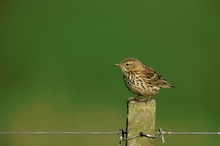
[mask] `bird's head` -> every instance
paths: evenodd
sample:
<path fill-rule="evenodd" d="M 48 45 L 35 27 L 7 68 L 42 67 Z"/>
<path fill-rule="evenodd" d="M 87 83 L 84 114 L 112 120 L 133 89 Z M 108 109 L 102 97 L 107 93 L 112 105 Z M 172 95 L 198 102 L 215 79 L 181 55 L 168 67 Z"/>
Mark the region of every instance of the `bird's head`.
<path fill-rule="evenodd" d="M 122 69 L 123 73 L 126 73 L 131 71 L 135 71 L 139 70 L 142 66 L 142 64 L 138 59 L 132 58 L 127 58 L 125 59 L 118 64 L 115 64 L 115 65 L 120 67 Z"/>

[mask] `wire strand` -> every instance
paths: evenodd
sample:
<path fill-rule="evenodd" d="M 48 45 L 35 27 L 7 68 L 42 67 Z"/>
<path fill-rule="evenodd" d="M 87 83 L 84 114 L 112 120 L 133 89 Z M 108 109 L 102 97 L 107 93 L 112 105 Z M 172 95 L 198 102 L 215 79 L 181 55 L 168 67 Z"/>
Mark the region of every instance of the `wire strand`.
<path fill-rule="evenodd" d="M 168 135 L 220 135 L 220 132 L 162 132 L 163 134 Z M 155 134 L 160 134 L 160 132 L 155 132 Z"/>
<path fill-rule="evenodd" d="M 0 132 L 0 135 L 119 135 L 119 132 Z"/>
<path fill-rule="evenodd" d="M 119 135 L 119 132 L 0 132 L 0 135 Z M 220 135 L 220 132 L 163 132 L 165 131 L 161 132 L 165 135 Z M 158 135 L 162 133 L 159 132 L 156 132 L 154 133 Z"/>

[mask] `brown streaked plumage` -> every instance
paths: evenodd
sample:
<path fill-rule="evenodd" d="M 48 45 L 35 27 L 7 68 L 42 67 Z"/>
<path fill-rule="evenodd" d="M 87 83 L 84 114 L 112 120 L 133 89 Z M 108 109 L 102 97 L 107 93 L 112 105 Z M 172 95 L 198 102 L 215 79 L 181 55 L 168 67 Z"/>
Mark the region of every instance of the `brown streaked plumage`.
<path fill-rule="evenodd" d="M 146 102 L 150 100 L 154 94 L 158 93 L 161 88 L 167 88 L 176 87 L 173 85 L 168 83 L 164 77 L 160 75 L 150 67 L 146 65 L 143 65 L 138 59 L 132 58 L 126 58 L 118 64 L 115 64 L 115 65 L 120 67 L 123 73 L 123 79 L 126 86 L 130 91 L 137 95 L 137 97 L 132 99 L 132 100 L 141 101 L 143 101 L 138 98 L 140 96 L 149 97 L 144 101 Z"/>

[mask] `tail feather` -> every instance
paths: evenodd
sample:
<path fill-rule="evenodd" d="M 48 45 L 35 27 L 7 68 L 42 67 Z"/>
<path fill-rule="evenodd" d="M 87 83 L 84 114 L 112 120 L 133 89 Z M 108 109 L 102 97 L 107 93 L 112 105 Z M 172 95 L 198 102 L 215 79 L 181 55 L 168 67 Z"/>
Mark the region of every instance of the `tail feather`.
<path fill-rule="evenodd" d="M 169 83 L 165 81 L 163 82 L 159 85 L 161 88 L 172 88 L 176 87 L 176 86 Z"/>
<path fill-rule="evenodd" d="M 170 84 L 169 85 L 171 88 L 175 88 L 177 86 Z"/>

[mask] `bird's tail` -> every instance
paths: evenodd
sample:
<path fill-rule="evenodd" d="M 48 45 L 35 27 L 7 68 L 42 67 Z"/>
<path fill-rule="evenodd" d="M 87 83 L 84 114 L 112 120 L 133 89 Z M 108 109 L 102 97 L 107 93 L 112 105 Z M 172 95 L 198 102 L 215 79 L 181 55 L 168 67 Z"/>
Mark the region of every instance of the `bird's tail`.
<path fill-rule="evenodd" d="M 161 85 L 160 83 L 160 87 L 163 88 L 172 88 L 177 87 L 175 85 L 171 84 L 166 81 L 164 81 Z"/>
<path fill-rule="evenodd" d="M 170 88 L 172 88 L 177 87 L 175 85 L 169 84 Z"/>

